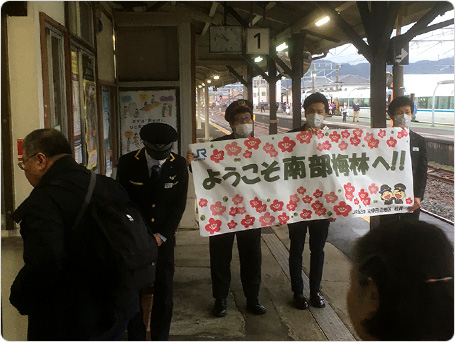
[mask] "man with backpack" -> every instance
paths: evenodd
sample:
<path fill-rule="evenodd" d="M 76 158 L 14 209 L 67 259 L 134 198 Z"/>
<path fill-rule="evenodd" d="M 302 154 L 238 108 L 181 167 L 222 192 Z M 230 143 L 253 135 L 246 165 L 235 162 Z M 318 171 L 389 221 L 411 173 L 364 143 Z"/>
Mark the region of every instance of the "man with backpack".
<path fill-rule="evenodd" d="M 119 182 L 128 192 L 132 200 L 136 202 L 154 234 L 158 246 L 158 258 L 156 268 L 156 277 L 154 285 L 153 305 L 151 314 L 150 329 L 152 340 L 168 340 L 173 308 L 173 285 L 175 233 L 181 219 L 186 206 L 188 182 L 188 172 L 186 159 L 171 151 L 173 144 L 178 138 L 178 134 L 174 128 L 164 123 L 150 123 L 141 128 L 140 135 L 145 147 L 122 156 L 119 160 L 117 174 Z M 142 313 L 131 321 L 128 327 L 128 334 L 129 340 L 144 340 L 146 332 L 143 322 Z"/>
<path fill-rule="evenodd" d="M 138 289 L 112 277 L 116 272 L 109 267 L 113 262 L 106 263 L 111 253 L 129 253 L 118 249 L 112 249 L 98 225 L 92 223 L 92 201 L 91 197 L 122 204 L 129 203 L 128 195 L 115 180 L 102 176 L 92 175 L 84 166 L 77 164 L 72 155 L 72 148 L 63 134 L 53 129 L 38 129 L 27 135 L 23 142 L 23 159 L 19 164 L 29 182 L 34 188 L 30 195 L 13 214 L 13 219 L 21 224 L 21 233 L 24 243 L 24 265 L 11 286 L 10 302 L 24 315 L 28 315 L 28 340 L 117 340 L 122 338 L 128 321 L 139 310 Z M 87 197 L 88 187 L 93 194 Z M 134 220 L 133 211 L 130 216 Z"/>

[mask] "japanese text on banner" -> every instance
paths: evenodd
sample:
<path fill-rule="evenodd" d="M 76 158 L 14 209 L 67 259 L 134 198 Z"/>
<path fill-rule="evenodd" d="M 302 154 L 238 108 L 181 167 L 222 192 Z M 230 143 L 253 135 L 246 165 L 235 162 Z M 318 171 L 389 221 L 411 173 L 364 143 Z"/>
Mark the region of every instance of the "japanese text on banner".
<path fill-rule="evenodd" d="M 409 148 L 409 131 L 401 128 L 386 128 L 382 129 L 340 129 L 320 131 L 315 135 L 305 131 L 277 135 L 194 144 L 190 146 L 194 156 L 192 164 L 198 207 L 200 230 L 201 236 L 207 236 L 305 220 L 382 215 L 403 212 L 413 203 L 412 169 Z"/>

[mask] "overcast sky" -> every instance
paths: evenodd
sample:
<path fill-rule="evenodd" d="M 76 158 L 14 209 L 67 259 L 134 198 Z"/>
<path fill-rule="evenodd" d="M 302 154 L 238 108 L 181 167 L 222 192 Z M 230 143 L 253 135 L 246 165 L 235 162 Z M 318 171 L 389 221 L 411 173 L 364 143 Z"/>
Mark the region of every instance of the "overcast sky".
<path fill-rule="evenodd" d="M 454 25 L 451 25 L 444 28 L 420 35 L 414 38 L 410 43 L 410 49 L 409 54 L 410 64 L 421 60 L 437 60 L 454 56 L 454 48 L 455 44 L 454 37 Z M 339 63 L 348 63 L 352 64 L 365 63 L 368 61 L 363 56 L 358 54 L 356 47 L 351 44 L 347 44 L 330 50 L 326 58 L 324 59 Z M 438 16 L 430 25 L 455 18 L 454 17 L 454 11 L 449 11 L 443 16 Z M 402 33 L 405 33 L 413 24 L 402 27 Z M 395 30 L 392 35 L 393 37 L 395 34 Z"/>

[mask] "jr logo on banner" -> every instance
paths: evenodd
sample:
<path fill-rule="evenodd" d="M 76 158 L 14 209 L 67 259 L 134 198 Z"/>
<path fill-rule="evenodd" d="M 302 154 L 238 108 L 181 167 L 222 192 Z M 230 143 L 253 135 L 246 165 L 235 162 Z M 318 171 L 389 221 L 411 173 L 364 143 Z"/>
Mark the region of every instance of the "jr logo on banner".
<path fill-rule="evenodd" d="M 194 144 L 190 146 L 194 154 L 192 166 L 199 211 L 200 234 L 207 236 L 305 220 L 369 216 L 406 212 L 413 203 L 412 169 L 409 148 L 409 130 L 398 128 L 385 129 L 321 130 L 314 136 L 308 132 L 300 132 L 250 138 Z"/>

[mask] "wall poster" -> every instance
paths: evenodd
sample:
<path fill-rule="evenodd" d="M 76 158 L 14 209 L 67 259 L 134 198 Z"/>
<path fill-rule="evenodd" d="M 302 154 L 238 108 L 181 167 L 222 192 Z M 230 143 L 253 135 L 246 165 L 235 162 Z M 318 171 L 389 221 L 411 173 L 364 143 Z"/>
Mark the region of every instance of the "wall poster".
<path fill-rule="evenodd" d="M 178 131 L 177 108 L 177 100 L 176 89 L 150 89 L 132 90 L 120 89 L 120 104 L 119 104 L 121 120 L 120 121 L 121 147 L 121 155 L 125 154 L 143 147 L 139 134 L 141 128 L 148 123 L 157 122 L 166 123 L 173 127 Z M 178 152 L 178 145 L 174 144 L 173 150 Z"/>
<path fill-rule="evenodd" d="M 98 156 L 97 149 L 97 126 L 96 119 L 97 121 L 96 98 L 96 86 L 94 82 L 86 80 L 84 80 L 85 107 L 86 140 L 87 152 L 88 156 L 87 165 L 87 169 L 92 169 L 97 166 L 97 160 Z"/>
<path fill-rule="evenodd" d="M 81 125 L 80 95 L 79 81 L 78 76 L 79 72 L 79 64 L 78 55 L 77 51 L 71 50 L 71 71 L 72 93 L 72 104 L 73 126 L 74 134 L 73 132 L 74 146 L 74 154 L 76 162 L 80 164 L 83 162 L 82 146 Z"/>
<path fill-rule="evenodd" d="M 110 126 L 111 108 L 110 93 L 109 88 L 103 86 L 102 91 L 102 97 L 103 119 L 103 138 L 105 165 L 106 176 L 111 176 L 113 169 L 113 163 L 112 161 L 113 157 L 111 140 L 110 131 L 111 127 Z"/>
<path fill-rule="evenodd" d="M 96 88 L 94 68 L 94 57 L 84 53 L 82 53 L 82 68 L 84 99 L 85 139 L 87 155 L 87 163 L 86 167 L 90 170 L 96 168 L 98 164 L 98 149 L 97 145 L 98 137 L 98 124 L 96 92 Z"/>

